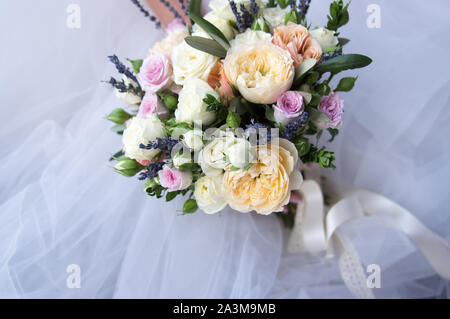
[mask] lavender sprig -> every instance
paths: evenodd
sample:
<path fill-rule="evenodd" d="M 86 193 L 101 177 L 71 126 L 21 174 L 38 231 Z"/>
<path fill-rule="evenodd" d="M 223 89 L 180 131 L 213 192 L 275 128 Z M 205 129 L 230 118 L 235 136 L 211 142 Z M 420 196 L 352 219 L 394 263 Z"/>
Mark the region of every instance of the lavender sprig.
<path fill-rule="evenodd" d="M 271 139 L 272 138 L 271 134 L 271 130 L 266 126 L 260 123 L 255 123 L 255 119 L 251 119 L 251 124 L 246 125 L 245 135 L 248 139 L 251 133 L 255 133 L 259 136 L 260 142 L 259 140 L 259 144 L 264 144 L 268 143 Z"/>
<path fill-rule="evenodd" d="M 310 115 L 306 112 L 304 112 L 299 119 L 293 121 L 288 124 L 282 134 L 282 137 L 288 140 L 293 141 L 298 130 L 303 127 L 306 123 Z"/>
<path fill-rule="evenodd" d="M 115 78 L 111 77 L 109 81 L 105 82 L 110 84 L 115 88 L 121 93 L 131 93 L 141 97 L 143 97 L 144 93 L 139 89 L 130 84 L 127 86 L 124 81 L 125 80 L 117 81 Z"/>
<path fill-rule="evenodd" d="M 149 179 L 150 180 L 158 176 L 158 172 L 162 169 L 165 164 L 164 162 L 157 162 L 155 163 L 151 163 L 147 166 L 145 170 L 139 173 L 139 175 L 138 179 L 141 180 Z"/>
<path fill-rule="evenodd" d="M 243 19 L 239 11 L 238 11 L 236 3 L 232 0 L 228 0 L 232 11 L 236 18 L 236 24 L 237 26 L 239 31 L 242 32 L 246 30 Z"/>
<path fill-rule="evenodd" d="M 299 0 L 299 8 L 298 6 L 300 16 L 303 20 L 305 18 L 309 10 L 310 5 L 311 1 L 312 0 Z"/>
<path fill-rule="evenodd" d="M 144 8 L 140 3 L 138 0 L 131 0 L 132 3 L 138 7 L 140 11 L 144 14 L 145 17 L 149 17 L 149 20 L 154 23 L 155 23 L 156 27 L 159 28 L 161 27 L 161 23 L 156 17 L 156 16 L 151 15 L 148 11 L 144 9 Z"/>
<path fill-rule="evenodd" d="M 119 73 L 124 75 L 131 80 L 135 82 L 138 86 L 140 88 L 138 81 L 136 77 L 131 70 L 127 67 L 121 62 L 120 61 L 116 55 L 111 55 L 113 56 L 108 56 L 109 60 L 114 64 L 116 68 Z"/>
<path fill-rule="evenodd" d="M 260 8 L 259 7 L 257 3 L 256 4 L 256 0 L 251 0 L 250 3 L 251 1 L 250 8 L 250 13 L 254 16 L 256 16 L 258 13 Z"/>
<path fill-rule="evenodd" d="M 324 54 L 322 56 L 321 60 L 319 64 L 323 63 L 331 59 L 342 55 L 342 48 L 338 48 L 332 51 L 327 52 Z"/>
<path fill-rule="evenodd" d="M 156 141 L 152 141 L 147 144 L 148 145 L 140 144 L 140 148 L 143 149 L 149 150 L 154 149 L 158 149 L 168 154 L 170 154 L 173 148 L 179 143 L 179 139 L 174 139 L 170 137 L 166 138 L 161 138 L 157 137 Z"/>

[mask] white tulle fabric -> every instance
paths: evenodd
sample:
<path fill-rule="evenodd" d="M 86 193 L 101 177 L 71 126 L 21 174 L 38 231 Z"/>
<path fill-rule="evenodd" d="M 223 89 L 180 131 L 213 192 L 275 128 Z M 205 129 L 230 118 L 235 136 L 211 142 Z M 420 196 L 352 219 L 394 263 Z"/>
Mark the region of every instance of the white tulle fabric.
<path fill-rule="evenodd" d="M 142 183 L 116 175 L 107 161 L 110 154 L 120 148 L 120 139 L 109 131 L 110 124 L 103 118 L 112 108 L 122 106 L 108 86 L 99 82 L 114 74 L 113 67 L 107 63 L 106 56 L 114 52 L 122 58 L 141 58 L 155 41 L 163 36 L 127 1 L 79 0 L 82 20 L 81 29 L 66 28 L 66 1 L 1 1 L 0 6 L 0 38 L 3 45 L 0 55 L 0 104 L 3 122 L 0 126 L 0 297 L 55 298 L 157 298 L 161 297 L 226 298 L 353 298 L 341 277 L 338 258 L 326 258 L 305 254 L 289 254 L 286 249 L 288 234 L 275 216 L 266 217 L 237 213 L 227 209 L 213 217 L 201 213 L 179 217 L 182 200 L 169 203 L 147 197 L 142 191 Z M 338 169 L 326 173 L 329 178 L 352 187 L 369 189 L 382 194 L 404 206 L 433 231 L 450 241 L 449 191 L 450 161 L 450 111 L 450 61 L 447 56 L 450 49 L 448 15 L 450 4 L 447 0 L 423 1 L 378 1 L 381 9 L 381 29 L 366 28 L 366 9 L 372 0 L 352 1 L 350 25 L 342 29 L 342 36 L 352 39 L 345 51 L 368 54 L 376 61 L 368 68 L 359 72 L 358 86 L 351 94 L 343 94 L 346 105 L 345 126 L 332 147 L 336 152 Z M 372 290 L 375 297 L 396 298 L 446 297 L 450 291 L 448 283 L 438 277 L 407 237 L 397 232 L 380 226 L 369 217 L 343 226 L 340 230 L 353 245 L 363 265 L 378 264 L 382 269 L 381 288 Z M 325 23 L 328 1 L 313 1 L 309 17 L 314 24 Z M 67 268 L 72 263 L 81 267 L 81 288 L 71 289 L 66 286 Z"/>

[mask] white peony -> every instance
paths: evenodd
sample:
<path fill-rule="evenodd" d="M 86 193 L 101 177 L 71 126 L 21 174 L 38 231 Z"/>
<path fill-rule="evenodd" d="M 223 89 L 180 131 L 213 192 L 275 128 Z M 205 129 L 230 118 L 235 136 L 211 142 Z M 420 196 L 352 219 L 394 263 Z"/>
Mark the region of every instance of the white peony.
<path fill-rule="evenodd" d="M 256 156 L 255 152 L 250 143 L 244 139 L 240 138 L 235 140 L 234 144 L 228 147 L 227 153 L 230 164 L 234 167 L 239 168 L 244 168 L 248 164 L 253 162 L 256 160 Z"/>
<path fill-rule="evenodd" d="M 174 79 L 175 83 L 179 85 L 185 85 L 190 79 L 195 78 L 201 79 L 207 81 L 212 68 L 219 60 L 219 58 L 194 48 L 189 45 L 184 41 L 177 46 L 176 46 L 172 53 L 172 59 Z"/>
<path fill-rule="evenodd" d="M 209 7 L 215 14 L 224 19 L 230 20 L 236 22 L 236 18 L 231 9 L 231 8 L 230 4 L 228 0 L 211 0 L 209 3 Z M 234 0 L 235 3 L 239 12 L 241 12 L 240 9 L 241 4 L 244 4 L 247 9 L 250 9 L 251 1 L 249 0 Z M 264 1 L 262 0 L 256 0 L 256 2 L 261 9 L 264 5 Z"/>
<path fill-rule="evenodd" d="M 203 18 L 212 24 L 221 31 L 228 40 L 230 40 L 234 38 L 235 34 L 235 30 L 230 23 L 230 20 L 221 18 L 217 14 L 213 12 L 210 12 L 203 17 Z M 204 34 L 203 36 L 209 37 L 203 30 L 203 29 L 196 24 L 194 24 L 193 27 L 193 33 L 199 35 L 200 37 L 200 34 Z"/>
<path fill-rule="evenodd" d="M 259 42 L 270 43 L 272 42 L 272 35 L 269 33 L 262 31 L 256 31 L 249 29 L 246 30 L 246 31 L 237 35 L 230 43 L 232 48 L 240 46 L 244 46 L 251 45 L 255 44 Z"/>
<path fill-rule="evenodd" d="M 322 51 L 324 51 L 333 46 L 335 46 L 339 43 L 338 39 L 335 35 L 335 32 L 329 30 L 325 28 L 319 28 L 308 32 L 319 43 L 322 49 Z"/>
<path fill-rule="evenodd" d="M 223 173 L 223 170 L 229 165 L 228 158 L 228 151 L 229 147 L 235 143 L 236 138 L 232 132 L 219 131 L 219 135 L 214 137 L 200 152 L 198 158 L 198 163 L 201 167 L 203 172 L 208 176 L 217 176 Z"/>
<path fill-rule="evenodd" d="M 195 152 L 200 151 L 203 147 L 204 146 L 203 139 L 203 132 L 200 130 L 191 130 L 184 133 L 183 138 L 184 144 L 190 149 Z"/>
<path fill-rule="evenodd" d="M 273 29 L 281 25 L 285 25 L 285 20 L 286 14 L 288 14 L 290 10 L 289 6 L 284 9 L 283 9 L 279 7 L 276 7 L 272 8 L 265 8 L 263 11 L 263 16 Z"/>
<path fill-rule="evenodd" d="M 218 212 L 225 208 L 227 204 L 223 197 L 223 174 L 213 177 L 204 176 L 199 179 L 195 184 L 194 196 L 197 202 L 198 207 L 203 210 L 207 214 L 213 214 Z"/>
<path fill-rule="evenodd" d="M 211 88 L 208 83 L 202 80 L 193 78 L 186 82 L 179 95 L 178 107 L 175 112 L 175 115 L 177 122 L 183 122 L 192 123 L 195 121 L 201 121 L 202 125 L 209 125 L 215 120 L 216 116 L 215 112 L 210 112 L 206 111 L 207 105 L 202 100 L 209 94 L 217 98 L 219 97 L 216 91 Z"/>
<path fill-rule="evenodd" d="M 137 106 L 141 101 L 141 97 L 135 94 L 128 92 L 120 92 L 120 91 L 116 89 L 116 97 L 124 101 L 127 105 L 132 106 Z M 127 77 L 123 75 L 122 78 L 124 82 L 127 87 L 131 84 L 136 87 L 137 87 L 137 83 Z"/>
<path fill-rule="evenodd" d="M 122 138 L 125 154 L 127 157 L 138 160 L 151 160 L 161 151 L 152 149 L 153 150 L 140 149 L 141 144 L 147 145 L 150 141 L 154 141 L 158 137 L 166 137 L 166 131 L 164 125 L 156 115 L 151 115 L 146 118 L 134 117 L 127 122 L 127 127 L 124 132 Z"/>

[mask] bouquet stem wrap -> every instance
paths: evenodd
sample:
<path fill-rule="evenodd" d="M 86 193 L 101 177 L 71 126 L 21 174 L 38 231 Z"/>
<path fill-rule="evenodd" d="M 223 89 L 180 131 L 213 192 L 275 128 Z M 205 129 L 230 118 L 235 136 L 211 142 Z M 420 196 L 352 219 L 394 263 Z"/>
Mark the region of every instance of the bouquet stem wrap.
<path fill-rule="evenodd" d="M 349 289 L 358 298 L 374 298 L 372 290 L 367 287 L 365 273 L 356 251 L 350 241 L 340 230 L 341 226 L 354 220 L 371 216 L 377 216 L 383 226 L 394 229 L 407 235 L 423 255 L 433 269 L 443 278 L 450 280 L 450 246 L 445 240 L 430 230 L 410 212 L 386 197 L 363 189 L 359 189 L 348 192 L 344 195 L 340 195 L 340 199 L 327 210 L 323 203 L 323 195 L 321 187 L 317 180 L 317 174 L 310 171 L 300 190 L 304 201 L 298 205 L 295 225 L 289 241 L 288 249 L 291 253 L 308 252 L 315 255 L 327 252 L 327 256 L 333 256 L 333 241 L 340 250 L 340 258 L 339 262 L 342 276 Z M 324 185 L 332 190 L 336 191 L 336 187 L 332 185 Z"/>

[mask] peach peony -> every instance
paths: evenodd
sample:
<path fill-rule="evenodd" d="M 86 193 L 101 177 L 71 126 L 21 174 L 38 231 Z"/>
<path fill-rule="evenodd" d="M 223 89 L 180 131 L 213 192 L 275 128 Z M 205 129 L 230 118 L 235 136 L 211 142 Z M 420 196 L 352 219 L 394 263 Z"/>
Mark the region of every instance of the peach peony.
<path fill-rule="evenodd" d="M 281 212 L 289 202 L 292 190 L 299 189 L 303 180 L 302 176 L 297 167 L 298 157 L 297 151 L 294 145 L 290 142 L 282 139 L 272 141 L 270 145 L 262 145 L 257 148 L 258 154 L 257 162 L 248 170 L 226 171 L 224 178 L 224 195 L 226 200 L 230 207 L 240 212 L 249 212 L 254 210 L 259 214 L 268 215 L 274 212 Z"/>
<path fill-rule="evenodd" d="M 308 29 L 301 25 L 300 25 L 291 22 L 286 25 L 280 26 L 274 30 L 273 43 L 279 47 L 289 52 L 294 62 L 294 66 L 296 67 L 308 58 L 313 58 L 319 61 L 322 55 L 322 50 L 318 41 L 311 37 L 308 31 Z"/>
<path fill-rule="evenodd" d="M 229 80 L 226 75 L 224 70 L 223 63 L 224 62 L 220 61 L 212 68 L 207 81 L 210 86 L 214 89 L 218 89 L 221 96 L 225 97 L 226 98 L 231 98 L 233 97 L 233 93 L 230 85 L 229 84 Z"/>

